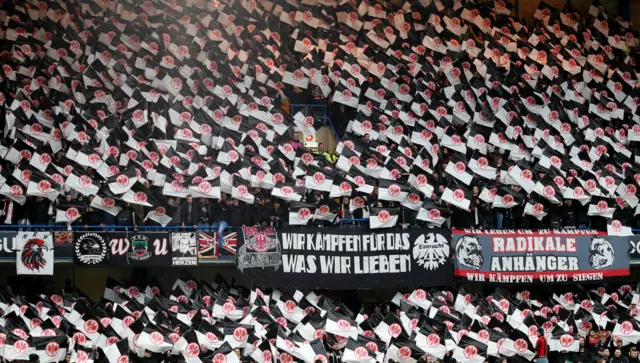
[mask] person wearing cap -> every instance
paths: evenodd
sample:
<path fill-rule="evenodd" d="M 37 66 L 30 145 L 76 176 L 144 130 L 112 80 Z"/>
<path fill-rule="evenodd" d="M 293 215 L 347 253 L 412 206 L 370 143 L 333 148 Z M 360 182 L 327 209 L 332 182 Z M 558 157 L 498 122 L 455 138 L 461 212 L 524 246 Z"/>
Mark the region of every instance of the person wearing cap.
<path fill-rule="evenodd" d="M 548 346 L 547 341 L 544 335 L 544 328 L 538 328 L 538 338 L 535 345 L 535 349 L 536 355 L 535 354 L 536 363 L 549 363 L 548 358 L 548 353 L 549 349 Z"/>

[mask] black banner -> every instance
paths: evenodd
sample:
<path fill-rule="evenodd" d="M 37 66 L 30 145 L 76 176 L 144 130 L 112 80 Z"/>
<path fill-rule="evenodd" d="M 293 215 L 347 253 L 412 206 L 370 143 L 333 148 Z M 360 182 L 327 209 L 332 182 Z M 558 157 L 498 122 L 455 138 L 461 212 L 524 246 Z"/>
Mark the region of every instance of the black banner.
<path fill-rule="evenodd" d="M 114 266 L 138 266 L 142 267 L 157 266 L 165 267 L 172 266 L 172 258 L 170 233 L 166 232 L 114 232 L 105 234 L 108 236 L 107 242 L 109 258 L 109 265 Z"/>
<path fill-rule="evenodd" d="M 371 230 L 366 226 L 354 228 L 337 229 L 317 228 L 282 228 L 278 229 L 250 227 L 243 228 L 243 237 L 239 241 L 237 256 L 237 268 L 242 271 L 246 285 L 254 284 L 273 287 L 298 288 L 320 288 L 335 289 L 412 287 L 423 286 L 443 286 L 451 284 L 453 277 L 453 268 L 450 244 L 451 232 L 446 229 L 401 229 Z"/>
<path fill-rule="evenodd" d="M 104 232 L 75 232 L 73 236 L 73 258 L 74 264 L 84 266 L 103 266 L 108 264 L 109 260 L 108 233 Z"/>
<path fill-rule="evenodd" d="M 0 259 L 16 259 L 16 242 L 17 232 L 13 231 L 0 231 Z"/>

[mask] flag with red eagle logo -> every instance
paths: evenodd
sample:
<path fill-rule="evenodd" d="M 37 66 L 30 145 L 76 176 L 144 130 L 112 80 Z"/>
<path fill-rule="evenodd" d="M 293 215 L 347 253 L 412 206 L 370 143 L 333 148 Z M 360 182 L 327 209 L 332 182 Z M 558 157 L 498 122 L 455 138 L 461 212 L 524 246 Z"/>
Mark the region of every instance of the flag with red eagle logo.
<path fill-rule="evenodd" d="M 409 185 L 403 182 L 398 180 L 394 180 L 380 179 L 379 184 L 378 195 L 380 200 L 392 201 L 401 202 L 405 201 L 410 190 Z"/>
<path fill-rule="evenodd" d="M 54 265 L 53 237 L 51 232 L 20 232 L 16 238 L 16 247 L 17 251 L 16 258 L 17 275 L 53 275 Z"/>
<path fill-rule="evenodd" d="M 189 330 L 185 332 L 175 344 L 173 348 L 181 353 L 186 363 L 200 363 L 204 362 L 200 359 L 201 352 L 201 348 L 195 330 Z"/>
<path fill-rule="evenodd" d="M 374 329 L 375 334 L 383 341 L 388 344 L 394 339 L 404 332 L 402 321 L 393 313 L 388 313 L 385 317 Z"/>
<path fill-rule="evenodd" d="M 110 345 L 103 349 L 105 357 L 106 357 L 109 363 L 130 363 L 130 356 L 129 358 L 130 350 L 128 339 L 124 339 Z"/>
<path fill-rule="evenodd" d="M 59 362 L 65 359 L 68 347 L 68 338 L 64 335 L 57 335 L 51 336 L 32 337 L 33 344 L 35 348 L 35 352 L 39 357 L 41 363 L 48 363 Z"/>
<path fill-rule="evenodd" d="M 327 318 L 325 327 L 325 331 L 332 334 L 346 338 L 350 337 L 356 339 L 358 334 L 358 328 L 357 324 L 354 320 L 347 316 L 336 311 L 328 311 L 326 317 Z"/>
<path fill-rule="evenodd" d="M 399 211 L 399 208 L 370 207 L 370 214 L 369 221 L 371 229 L 382 228 L 388 228 L 393 227 L 397 224 Z"/>
<path fill-rule="evenodd" d="M 31 339 L 27 336 L 19 336 L 10 332 L 8 334 L 4 334 L 2 341 L 4 348 L 2 357 L 8 361 L 12 361 L 21 360 L 28 361 L 30 355 L 35 353 L 36 348 Z"/>
<path fill-rule="evenodd" d="M 452 212 L 449 208 L 440 205 L 429 198 L 425 198 L 419 211 L 417 217 L 418 220 L 422 220 L 439 227 L 443 225 L 450 217 Z"/>
<path fill-rule="evenodd" d="M 531 361 L 535 356 L 535 350 L 533 345 L 525 333 L 519 330 L 513 330 L 508 336 L 501 346 L 502 350 L 502 354 L 509 357 L 517 355 L 522 357 L 529 361 Z"/>
<path fill-rule="evenodd" d="M 474 172 L 468 168 L 469 162 L 466 157 L 462 153 L 454 152 L 450 160 L 446 166 L 445 173 L 449 174 L 452 177 L 457 179 L 468 186 L 471 182 L 473 180 Z"/>
<path fill-rule="evenodd" d="M 481 363 L 485 361 L 487 357 L 487 345 L 480 342 L 466 335 L 459 340 L 457 345 L 453 352 L 452 357 L 456 359 L 456 361 L 464 363 Z"/>
<path fill-rule="evenodd" d="M 93 363 L 95 358 L 95 353 L 93 349 L 89 348 L 79 345 L 75 345 L 72 350 L 71 355 L 70 362 L 81 363 Z"/>
<path fill-rule="evenodd" d="M 390 345 L 387 350 L 385 356 L 385 361 L 393 360 L 400 363 L 415 363 L 423 356 L 425 352 L 418 347 L 415 342 L 411 341 L 404 335 L 396 338 L 392 340 Z"/>
<path fill-rule="evenodd" d="M 240 363 L 240 358 L 234 351 L 232 347 L 229 343 L 226 342 L 216 350 L 208 350 L 202 353 L 202 355 L 200 359 L 204 362 L 219 363 Z"/>
<path fill-rule="evenodd" d="M 38 196 L 46 198 L 53 202 L 56 200 L 61 191 L 61 185 L 43 172 L 34 169 L 30 171 L 32 172 L 27 189 L 27 194 L 31 196 Z"/>
<path fill-rule="evenodd" d="M 333 184 L 334 174 L 334 170 L 330 167 L 322 168 L 311 164 L 307 166 L 305 178 L 305 188 L 312 190 L 317 190 L 323 192 L 330 192 Z"/>
<path fill-rule="evenodd" d="M 196 335 L 200 344 L 208 349 L 216 349 L 222 346 L 224 342 L 224 334 L 213 325 L 205 320 L 200 323 L 200 325 L 196 331 Z"/>
<path fill-rule="evenodd" d="M 225 336 L 225 340 L 233 349 L 238 348 L 245 348 L 248 344 L 249 336 L 253 335 L 255 328 L 251 325 L 240 324 L 230 323 L 224 323 L 223 328 L 223 333 Z"/>
<path fill-rule="evenodd" d="M 556 326 L 551 332 L 551 334 L 548 340 L 549 350 L 550 351 L 578 352 L 580 348 L 579 340 L 579 336 L 575 333 L 566 331 L 559 326 Z M 635 326 L 638 326 L 637 321 Z M 615 329 L 614 332 L 615 335 Z"/>
<path fill-rule="evenodd" d="M 121 172 L 109 177 L 107 180 L 108 185 L 111 192 L 117 195 L 123 194 L 130 190 L 133 186 L 138 180 L 138 179 L 135 167 L 131 167 Z"/>
<path fill-rule="evenodd" d="M 324 337 L 325 331 L 326 318 L 321 316 L 320 312 L 314 311 L 306 314 L 300 322 L 296 327 L 294 331 L 302 336 L 305 340 L 311 340 Z"/>
<path fill-rule="evenodd" d="M 212 309 L 212 317 L 218 319 L 227 319 L 233 321 L 237 321 L 241 319 L 247 314 L 245 310 L 247 309 L 246 300 L 244 299 L 235 299 L 232 295 L 222 292 L 217 295 L 214 305 Z"/>
<path fill-rule="evenodd" d="M 439 359 L 443 359 L 446 353 L 445 341 L 441 333 L 436 330 L 435 327 L 427 324 L 422 325 L 416 333 L 415 339 L 416 345 L 426 353 L 430 355 Z"/>
<path fill-rule="evenodd" d="M 251 354 L 250 357 L 258 363 L 275 363 L 278 355 L 278 351 L 270 342 L 266 339 L 261 342 Z"/>
<path fill-rule="evenodd" d="M 612 333 L 614 336 L 619 337 L 622 341 L 623 345 L 637 344 L 640 339 L 640 325 L 637 320 L 636 320 L 629 315 L 625 313 L 621 313 L 619 315 Z"/>
<path fill-rule="evenodd" d="M 139 334 L 138 338 L 135 342 L 137 346 L 155 353 L 164 353 L 172 349 L 174 341 L 172 334 L 176 334 L 177 336 L 176 342 L 179 338 L 179 335 L 178 335 L 166 326 L 158 325 L 149 322 L 145 327 L 143 331 Z"/>
<path fill-rule="evenodd" d="M 233 175 L 232 198 L 242 201 L 250 205 L 254 203 L 255 197 L 251 191 L 251 187 L 250 183 L 243 179 L 238 175 Z M 208 181 L 203 181 L 199 187 L 199 188 L 204 184 L 208 184 Z M 210 185 L 207 189 L 211 189 Z"/>
<path fill-rule="evenodd" d="M 346 345 L 342 358 L 343 362 L 350 363 L 374 363 L 382 358 L 382 354 L 378 353 L 378 346 L 372 342 L 366 343 L 362 341 L 356 340 L 349 338 Z"/>
<path fill-rule="evenodd" d="M 455 206 L 461 209 L 468 211 L 471 203 L 472 195 L 471 191 L 461 182 L 451 178 L 451 180 L 445 189 L 441 197 L 442 200 Z"/>
<path fill-rule="evenodd" d="M 327 352 L 321 339 L 317 339 L 310 341 L 304 341 L 300 348 L 300 355 L 305 363 L 329 363 L 329 360 L 327 356 Z"/>
<path fill-rule="evenodd" d="M 289 206 L 289 225 L 307 225 L 314 216 L 316 211 L 316 206 L 311 204 L 304 203 L 298 202 L 292 202 Z"/>
<path fill-rule="evenodd" d="M 78 220 L 88 209 L 87 205 L 77 200 L 72 200 L 68 202 L 66 200 L 59 202 L 56 206 L 56 212 L 55 219 L 56 223 L 72 223 Z"/>

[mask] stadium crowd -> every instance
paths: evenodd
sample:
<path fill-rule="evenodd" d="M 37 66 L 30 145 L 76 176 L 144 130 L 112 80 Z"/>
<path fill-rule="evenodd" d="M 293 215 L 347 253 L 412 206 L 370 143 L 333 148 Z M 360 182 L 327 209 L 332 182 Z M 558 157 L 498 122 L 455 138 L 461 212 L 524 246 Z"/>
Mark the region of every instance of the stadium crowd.
<path fill-rule="evenodd" d="M 438 1 L 391 3 L 313 1 L 301 4 L 246 0 L 229 4 L 202 1 L 129 3 L 40 1 L 36 6 L 3 1 L 1 115 L 3 224 L 22 224 L 230 226 L 265 223 L 275 225 L 332 225 L 344 220 L 367 218 L 375 228 L 399 224 L 492 228 L 590 228 L 604 230 L 612 218 L 629 227 L 640 227 L 637 215 L 640 170 L 637 166 L 638 90 L 636 67 L 638 39 L 629 22 L 609 15 L 597 0 L 582 15 L 570 3 L 558 10 L 542 1 L 531 21 L 516 19 L 510 2 Z M 326 105 L 340 141 L 335 150 L 303 148 L 293 134 L 314 135 L 324 124 L 311 106 L 292 113 L 293 105 Z"/>

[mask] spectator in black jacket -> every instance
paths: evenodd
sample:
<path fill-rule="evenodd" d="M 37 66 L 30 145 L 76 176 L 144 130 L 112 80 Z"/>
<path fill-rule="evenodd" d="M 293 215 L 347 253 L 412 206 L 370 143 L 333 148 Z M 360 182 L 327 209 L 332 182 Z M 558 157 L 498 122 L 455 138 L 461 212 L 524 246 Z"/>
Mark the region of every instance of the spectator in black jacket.
<path fill-rule="evenodd" d="M 230 224 L 236 232 L 240 232 L 243 225 L 247 224 L 246 221 L 247 221 L 243 213 L 245 210 L 244 205 L 241 205 L 237 199 L 231 200 L 229 218 Z"/>
<path fill-rule="evenodd" d="M 268 202 L 267 198 L 262 197 L 258 199 L 256 205 L 255 204 L 256 209 L 254 219 L 254 224 L 261 224 L 269 221 L 272 210 Z"/>
<path fill-rule="evenodd" d="M 587 213 L 588 212 L 588 208 L 579 206 L 578 204 L 578 208 L 576 210 L 576 220 L 578 225 L 578 229 L 586 229 L 590 228 L 590 219 Z"/>
<path fill-rule="evenodd" d="M 272 226 L 277 227 L 284 227 L 288 225 L 288 218 L 287 211 L 280 206 L 280 201 L 276 199 L 273 202 L 273 208 L 272 213 L 270 218 Z"/>
<path fill-rule="evenodd" d="M 219 241 L 219 247 L 222 248 L 224 239 L 224 233 L 225 229 L 229 226 L 229 209 L 228 202 L 226 198 L 226 194 L 223 193 L 220 200 L 210 203 L 210 208 L 211 218 L 214 224 L 217 224 L 218 237 Z"/>
<path fill-rule="evenodd" d="M 174 226 L 180 226 L 181 224 L 181 210 L 180 199 L 169 198 L 168 200 L 168 204 L 173 207 L 177 207 L 176 208 L 172 216 L 172 220 L 169 223 L 169 225 Z"/>
<path fill-rule="evenodd" d="M 452 227 L 460 229 L 471 228 L 471 213 L 460 209 L 455 208 L 452 210 L 451 221 Z"/>
<path fill-rule="evenodd" d="M 199 210 L 197 206 L 193 201 L 193 197 L 188 195 L 186 202 L 181 207 L 181 223 L 182 227 L 193 226 L 193 228 L 197 228 L 197 224 L 200 219 Z"/>
<path fill-rule="evenodd" d="M 562 220 L 564 229 L 575 229 L 577 226 L 577 220 L 575 210 L 575 206 L 573 205 L 573 201 L 569 199 L 564 202 Z"/>
<path fill-rule="evenodd" d="M 627 357 L 628 363 L 640 363 L 640 360 L 638 356 L 638 351 L 636 347 L 631 347 L 628 358 Z"/>
<path fill-rule="evenodd" d="M 478 215 L 481 220 L 480 226 L 486 229 L 493 229 L 496 227 L 495 223 L 495 217 L 493 209 L 491 203 L 486 203 L 479 198 L 477 206 L 478 210 Z"/>
<path fill-rule="evenodd" d="M 563 211 L 562 207 L 554 204 L 551 204 L 549 208 L 549 214 L 548 212 L 549 222 L 549 228 L 552 229 L 560 229 L 562 226 L 562 221 Z"/>
<path fill-rule="evenodd" d="M 87 211 L 84 215 L 84 228 L 88 230 L 88 226 L 96 226 L 98 225 L 103 226 L 103 211 L 95 209 L 89 206 Z M 90 205 L 93 200 L 94 196 L 89 196 L 89 205 Z"/>
<path fill-rule="evenodd" d="M 578 352 L 574 352 L 569 355 L 568 360 L 574 363 L 582 362 L 583 363 L 588 363 L 591 359 L 589 352 L 586 348 L 585 345 L 585 339 L 581 336 L 579 343 L 579 348 Z"/>
<path fill-rule="evenodd" d="M 198 212 L 198 218 L 197 223 L 200 229 L 205 229 L 209 229 L 208 228 L 212 221 L 211 210 L 211 204 L 207 198 L 200 198 L 197 204 Z"/>
<path fill-rule="evenodd" d="M 110 213 L 106 211 L 103 211 L 101 215 L 102 219 L 102 224 L 105 226 L 113 226 L 117 224 L 117 216 L 113 215 Z"/>
<path fill-rule="evenodd" d="M 50 217 L 49 212 L 50 204 L 51 204 L 49 200 L 42 197 L 36 197 L 31 199 L 30 199 L 27 205 L 29 212 L 30 218 L 30 223 L 33 225 L 45 225 L 49 224 Z"/>
<path fill-rule="evenodd" d="M 626 363 L 626 356 L 625 358 L 622 354 L 622 350 L 620 348 L 616 348 L 614 352 L 613 357 L 610 358 L 609 363 Z"/>
<path fill-rule="evenodd" d="M 132 207 L 128 202 L 127 205 L 123 207 L 121 211 L 118 213 L 116 223 L 119 226 L 136 226 L 137 224 L 136 225 L 135 213 Z"/>

